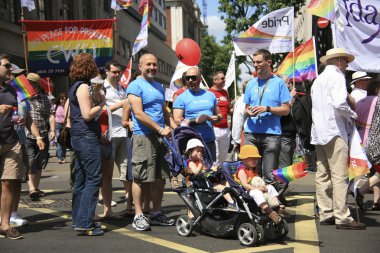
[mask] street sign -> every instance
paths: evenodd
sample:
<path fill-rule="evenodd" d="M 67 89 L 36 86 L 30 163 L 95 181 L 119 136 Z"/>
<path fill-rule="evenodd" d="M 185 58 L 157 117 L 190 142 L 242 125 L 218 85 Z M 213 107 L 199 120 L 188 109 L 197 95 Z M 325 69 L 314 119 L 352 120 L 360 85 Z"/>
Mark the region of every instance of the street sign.
<path fill-rule="evenodd" d="M 318 27 L 322 29 L 327 27 L 329 23 L 329 20 L 322 17 L 319 17 L 317 21 L 317 23 Z"/>

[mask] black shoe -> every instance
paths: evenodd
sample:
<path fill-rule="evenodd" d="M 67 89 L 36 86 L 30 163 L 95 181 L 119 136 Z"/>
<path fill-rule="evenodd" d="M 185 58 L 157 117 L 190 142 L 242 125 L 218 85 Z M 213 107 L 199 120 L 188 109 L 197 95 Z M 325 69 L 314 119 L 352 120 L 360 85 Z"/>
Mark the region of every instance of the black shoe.
<path fill-rule="evenodd" d="M 379 211 L 380 209 L 380 203 L 374 203 L 371 208 L 371 211 Z"/>
<path fill-rule="evenodd" d="M 320 225 L 324 226 L 331 225 L 335 225 L 335 217 L 331 217 L 329 218 L 328 218 L 322 221 L 320 221 Z"/>
<path fill-rule="evenodd" d="M 357 204 L 360 209 L 360 210 L 364 211 L 364 197 L 361 193 L 360 195 L 359 189 L 356 189 L 356 195 L 355 199 Z"/>
<path fill-rule="evenodd" d="M 344 224 L 336 224 L 336 229 L 342 229 L 359 230 L 365 230 L 366 228 L 366 227 L 364 223 L 360 223 L 355 221 L 352 221 L 352 222 Z"/>

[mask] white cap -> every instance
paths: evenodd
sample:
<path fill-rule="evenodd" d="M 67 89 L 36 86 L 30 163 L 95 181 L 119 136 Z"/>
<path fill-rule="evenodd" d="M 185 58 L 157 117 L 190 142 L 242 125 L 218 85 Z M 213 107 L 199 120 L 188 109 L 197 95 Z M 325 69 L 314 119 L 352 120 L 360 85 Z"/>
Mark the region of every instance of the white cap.
<path fill-rule="evenodd" d="M 103 84 L 104 82 L 104 81 L 100 76 L 96 76 L 96 77 L 91 79 L 90 82 L 93 84 Z"/>
<path fill-rule="evenodd" d="M 191 139 L 190 139 L 187 144 L 186 148 L 186 152 L 191 149 L 197 147 L 204 147 L 204 146 L 200 140 L 195 138 Z"/>
<path fill-rule="evenodd" d="M 356 71 L 358 72 L 354 72 L 352 75 L 352 82 L 349 84 L 354 84 L 356 81 L 364 79 L 373 79 L 369 76 L 368 76 L 366 72 Z"/>

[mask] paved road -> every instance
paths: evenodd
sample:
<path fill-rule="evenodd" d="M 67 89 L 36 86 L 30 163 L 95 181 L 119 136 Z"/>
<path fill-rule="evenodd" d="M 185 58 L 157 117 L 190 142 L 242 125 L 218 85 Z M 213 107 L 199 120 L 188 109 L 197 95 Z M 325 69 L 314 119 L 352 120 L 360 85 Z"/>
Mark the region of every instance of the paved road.
<path fill-rule="evenodd" d="M 222 252 L 226 253 L 249 252 L 318 252 L 325 253 L 334 252 L 361 253 L 380 252 L 380 227 L 380 212 L 372 212 L 360 213 L 360 219 L 367 224 L 367 231 L 348 231 L 336 230 L 334 226 L 319 226 L 314 217 L 314 174 L 310 174 L 304 178 L 292 183 L 287 197 L 293 206 L 287 209 L 291 216 L 287 219 L 290 229 L 288 236 L 282 242 L 273 242 L 255 247 L 243 247 L 236 238 L 226 239 L 216 238 L 196 232 L 190 237 L 182 237 L 177 234 L 175 227 L 166 227 L 154 226 L 150 232 L 137 232 L 131 226 L 132 218 L 126 218 L 120 221 L 108 221 L 104 224 L 107 228 L 106 234 L 101 237 L 78 236 L 71 228 L 70 212 L 71 208 L 71 195 L 69 183 L 69 164 L 59 165 L 56 160 L 53 157 L 44 173 L 40 188 L 47 192 L 47 196 L 37 202 L 30 201 L 24 184 L 19 212 L 22 216 L 30 221 L 30 225 L 20 229 L 24 235 L 24 239 L 15 241 L 0 238 L 0 252 L 25 252 L 29 253 L 58 252 L 114 252 L 155 252 L 159 253 L 180 252 Z M 164 212 L 171 217 L 176 217 L 187 212 L 185 206 L 179 197 L 167 185 L 163 203 Z M 115 178 L 113 199 L 120 202 L 123 195 L 122 184 Z M 116 212 L 122 212 L 126 207 L 122 202 L 112 209 Z M 355 213 L 352 197 L 349 201 L 351 209 Z M 367 195 L 367 206 L 369 206 L 372 195 Z M 101 213 L 101 207 L 97 207 L 97 213 Z"/>

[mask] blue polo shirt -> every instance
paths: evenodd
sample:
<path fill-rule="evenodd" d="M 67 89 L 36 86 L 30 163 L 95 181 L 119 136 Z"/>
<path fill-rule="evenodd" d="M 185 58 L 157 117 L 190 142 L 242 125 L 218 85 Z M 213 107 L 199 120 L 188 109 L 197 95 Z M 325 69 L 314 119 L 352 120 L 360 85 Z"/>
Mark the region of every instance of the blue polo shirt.
<path fill-rule="evenodd" d="M 280 105 L 291 101 L 291 96 L 289 91 L 283 79 L 276 76 L 272 75 L 265 90 L 264 91 L 265 84 L 267 80 L 261 80 L 257 78 L 253 79 L 248 82 L 245 93 L 244 97 L 244 101 L 246 105 L 253 106 L 264 106 L 279 107 Z M 280 135 L 282 134 L 281 127 L 280 116 L 275 115 L 270 112 L 262 113 L 256 117 L 249 117 L 245 124 L 245 132 L 252 133 L 258 133 Z M 260 94 L 262 95 L 260 100 Z"/>
<path fill-rule="evenodd" d="M 173 109 L 180 109 L 184 110 L 184 117 L 187 119 L 192 119 L 196 118 L 202 114 L 210 116 L 214 115 L 214 109 L 217 105 L 217 101 L 216 97 L 212 92 L 206 91 L 202 89 L 198 92 L 194 92 L 188 89 L 177 97 L 173 105 Z M 201 135 L 204 141 L 207 142 L 215 141 L 215 136 L 212 122 L 206 121 L 205 123 L 193 125 L 191 127 L 198 131 Z"/>
<path fill-rule="evenodd" d="M 144 112 L 155 122 L 162 127 L 164 127 L 164 121 L 163 106 L 165 97 L 163 88 L 161 84 L 155 81 L 148 82 L 148 81 L 141 77 L 139 77 L 129 84 L 126 91 L 127 95 L 132 94 L 136 96 L 141 98 Z M 151 129 L 147 127 L 138 120 L 132 110 L 133 134 L 140 135 L 148 135 L 154 133 Z"/>

